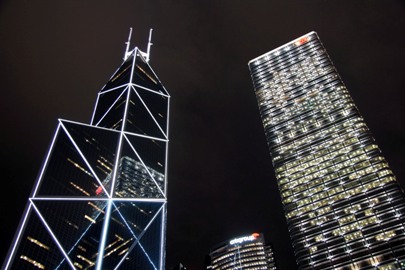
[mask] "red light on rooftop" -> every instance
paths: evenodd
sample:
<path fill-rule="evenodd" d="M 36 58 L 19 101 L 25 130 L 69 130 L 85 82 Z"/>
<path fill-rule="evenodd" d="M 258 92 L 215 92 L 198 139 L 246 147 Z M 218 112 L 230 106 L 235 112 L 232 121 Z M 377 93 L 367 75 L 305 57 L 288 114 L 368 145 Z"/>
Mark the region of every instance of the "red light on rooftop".
<path fill-rule="evenodd" d="M 259 237 L 261 235 L 258 233 L 253 233 L 252 235 L 255 239 Z"/>
<path fill-rule="evenodd" d="M 295 42 L 295 45 L 298 46 L 299 46 L 309 41 L 309 37 L 304 37 L 300 39 Z"/>

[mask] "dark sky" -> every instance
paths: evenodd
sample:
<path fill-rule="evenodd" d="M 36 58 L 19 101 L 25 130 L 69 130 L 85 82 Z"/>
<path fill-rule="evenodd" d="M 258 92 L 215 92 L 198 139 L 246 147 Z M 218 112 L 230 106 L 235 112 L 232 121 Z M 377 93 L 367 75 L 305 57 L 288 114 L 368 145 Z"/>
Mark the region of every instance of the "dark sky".
<path fill-rule="evenodd" d="M 153 43 L 150 64 L 171 95 L 168 193 L 167 267 L 181 261 L 192 270 L 203 269 L 204 257 L 213 245 L 236 236 L 258 232 L 264 233 L 266 240 L 273 243 L 276 259 L 281 270 L 295 270 L 295 263 L 271 162 L 247 64 L 249 60 L 311 31 L 317 32 L 399 181 L 405 187 L 405 67 L 405 2 L 401 0 L 278 0 L 242 0 L 167 1 L 159 0 L 129 1 L 81 0 L 59 1 L 5 0 L 0 3 L 0 86 L 1 199 L 0 245 L 3 258 L 11 241 L 57 125 L 57 118 L 89 123 L 98 92 L 121 63 L 130 27 L 133 27 L 132 44 L 146 50 L 149 29 L 153 27 Z"/>

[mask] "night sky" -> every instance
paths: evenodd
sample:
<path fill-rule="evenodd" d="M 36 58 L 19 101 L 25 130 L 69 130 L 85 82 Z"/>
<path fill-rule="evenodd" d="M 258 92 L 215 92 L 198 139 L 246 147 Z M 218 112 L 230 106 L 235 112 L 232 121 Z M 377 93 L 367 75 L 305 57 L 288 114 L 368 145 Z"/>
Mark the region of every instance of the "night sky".
<path fill-rule="evenodd" d="M 130 27 L 133 27 L 131 49 L 135 46 L 146 51 L 149 29 L 153 28 L 153 33 L 150 64 L 171 95 L 168 189 L 167 268 L 180 261 L 192 270 L 203 269 L 204 258 L 212 246 L 236 236 L 260 232 L 273 244 L 276 259 L 280 270 L 292 270 L 296 268 L 282 207 L 247 64 L 250 60 L 311 31 L 317 32 L 326 49 L 401 185 L 405 187 L 405 67 L 405 2 L 401 0 L 288 0 L 270 1 L 209 0 L 199 1 L 124 0 L 120 1 L 90 0 L 49 1 L 5 0 L 0 3 L 0 77 L 1 209 L 0 235 L 1 257 L 5 256 L 57 126 L 57 118 L 89 123 L 98 92 L 122 62 Z"/>

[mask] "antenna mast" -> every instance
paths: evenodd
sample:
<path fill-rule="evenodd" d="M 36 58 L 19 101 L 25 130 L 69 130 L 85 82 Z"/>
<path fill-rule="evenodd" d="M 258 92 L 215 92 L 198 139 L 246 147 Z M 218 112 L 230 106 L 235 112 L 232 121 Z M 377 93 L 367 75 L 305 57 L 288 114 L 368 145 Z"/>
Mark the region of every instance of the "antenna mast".
<path fill-rule="evenodd" d="M 149 37 L 146 56 L 146 61 L 149 62 L 150 56 L 150 49 L 151 45 L 153 45 L 152 41 L 151 43 L 152 34 L 152 30 L 154 29 L 150 29 L 149 33 Z"/>
<path fill-rule="evenodd" d="M 130 43 L 132 32 L 132 27 L 130 27 L 130 30 L 128 40 L 125 44 L 127 45 L 126 48 L 125 54 L 124 56 L 124 60 L 128 60 L 126 59 L 128 58 L 130 54 L 129 49 Z"/>
<path fill-rule="evenodd" d="M 150 49 L 153 44 L 151 41 L 152 35 L 152 30 L 154 29 L 150 29 L 149 34 L 149 38 L 147 47 L 147 51 L 146 53 L 141 51 L 140 52 L 145 58 L 146 62 L 149 62 L 150 58 Z M 124 57 L 124 61 L 126 61 L 130 55 L 131 55 L 132 51 L 130 51 L 130 44 L 132 32 L 132 28 L 131 26 L 127 42 L 125 42 L 126 46 L 126 49 Z"/>

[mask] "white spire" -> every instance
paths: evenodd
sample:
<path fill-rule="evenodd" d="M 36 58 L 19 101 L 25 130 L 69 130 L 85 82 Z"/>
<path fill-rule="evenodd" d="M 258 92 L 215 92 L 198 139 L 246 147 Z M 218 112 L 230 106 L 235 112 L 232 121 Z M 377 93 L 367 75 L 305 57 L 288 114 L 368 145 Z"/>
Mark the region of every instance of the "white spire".
<path fill-rule="evenodd" d="M 132 33 L 132 26 L 130 29 L 128 40 L 125 44 L 127 45 L 126 48 L 125 54 L 124 57 L 124 61 L 130 56 L 131 52 L 129 51 L 130 41 Z"/>
<path fill-rule="evenodd" d="M 154 29 L 150 29 L 149 34 L 148 44 L 147 49 L 146 57 L 146 61 L 149 62 L 150 56 L 150 49 L 151 45 L 153 45 L 152 41 L 151 43 L 152 34 L 152 30 Z"/>
<path fill-rule="evenodd" d="M 149 34 L 148 44 L 147 47 L 147 51 L 146 53 L 139 50 L 142 55 L 144 56 L 146 61 L 149 62 L 150 58 L 150 49 L 153 44 L 151 41 L 152 35 L 152 30 L 154 29 L 150 29 Z M 128 38 L 128 41 L 124 44 L 126 44 L 126 49 L 124 57 L 124 61 L 128 59 L 128 58 L 132 53 L 132 49 L 130 52 L 130 43 L 132 32 L 132 28 L 131 26 Z"/>

